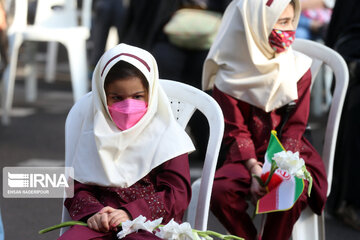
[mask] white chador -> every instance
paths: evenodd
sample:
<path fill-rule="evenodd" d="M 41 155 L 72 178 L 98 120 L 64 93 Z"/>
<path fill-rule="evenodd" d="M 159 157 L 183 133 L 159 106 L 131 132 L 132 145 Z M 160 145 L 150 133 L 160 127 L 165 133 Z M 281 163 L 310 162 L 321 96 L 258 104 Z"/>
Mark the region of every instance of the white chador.
<path fill-rule="evenodd" d="M 218 89 L 227 94 L 237 99 L 241 100 L 268 112 L 281 107 L 298 98 L 297 93 L 297 83 L 309 68 L 311 64 L 310 58 L 298 52 L 293 51 L 291 47 L 285 52 L 280 54 L 276 54 L 268 42 L 269 36 L 277 20 L 284 9 L 289 4 L 290 0 L 273 0 L 269 9 L 264 1 L 252 0 L 234 0 L 229 5 L 224 15 L 219 31 L 206 59 L 203 71 L 203 78 L 202 82 L 204 90 L 212 89 L 214 83 Z M 297 26 L 300 14 L 299 1 L 295 1 L 295 20 L 294 25 Z M 254 28 L 250 26 L 258 26 L 258 28 Z"/>
<path fill-rule="evenodd" d="M 120 44 L 105 53 L 99 61 L 93 74 L 92 83 L 92 91 L 80 99 L 72 108 L 66 121 L 66 166 L 74 166 L 75 174 L 74 179 L 85 184 L 94 184 L 104 186 L 128 187 L 147 175 L 152 169 L 173 158 L 185 153 L 193 151 L 194 147 L 189 137 L 176 121 L 173 116 L 168 99 L 159 83 L 157 64 L 152 55 L 144 50 L 124 44 Z M 140 70 L 146 78 L 149 84 L 148 111 L 136 125 L 124 131 L 119 130 L 112 120 L 108 110 L 104 88 L 105 77 L 114 64 L 120 61 L 126 61 Z"/>

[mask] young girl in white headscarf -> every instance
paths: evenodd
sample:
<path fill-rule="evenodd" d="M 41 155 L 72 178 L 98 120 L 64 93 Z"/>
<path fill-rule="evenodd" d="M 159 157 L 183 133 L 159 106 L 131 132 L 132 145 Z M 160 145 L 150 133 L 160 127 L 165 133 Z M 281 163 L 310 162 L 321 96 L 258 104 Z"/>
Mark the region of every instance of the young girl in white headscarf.
<path fill-rule="evenodd" d="M 92 82 L 92 91 L 86 95 L 75 104 L 69 113 L 66 123 L 66 166 L 74 167 L 74 197 L 66 199 L 64 203 L 72 219 L 87 222 L 88 227 L 74 226 L 62 235 L 60 239 L 116 239 L 116 228 L 120 223 L 130 219 L 134 219 L 140 215 L 152 220 L 162 217 L 165 224 L 172 218 L 180 223 L 191 197 L 191 190 L 188 157 L 188 152 L 194 150 L 191 140 L 173 117 L 169 101 L 159 83 L 157 64 L 151 54 L 144 50 L 124 44 L 120 44 L 105 53 L 99 61 L 94 72 Z M 156 239 L 156 236 L 146 231 L 140 231 L 129 235 L 124 239 Z"/>
<path fill-rule="evenodd" d="M 314 180 L 311 197 L 307 196 L 307 181 L 303 193 L 291 209 L 268 214 L 263 234 L 262 239 L 288 239 L 291 235 L 293 226 L 304 208 L 309 205 L 315 213 L 320 214 L 324 207 L 326 199 L 327 184 L 325 170 L 320 156 L 304 136 L 309 114 L 311 75 L 310 69 L 311 59 L 291 48 L 300 13 L 300 0 L 234 0 L 228 7 L 224 15 L 222 24 L 216 39 L 211 48 L 204 65 L 203 78 L 203 86 L 205 90 L 213 88 L 213 96 L 222 108 L 225 119 L 224 145 L 226 150 L 225 163 L 217 170 L 214 183 L 211 207 L 212 211 L 224 225 L 230 233 L 249 239 L 256 239 L 257 231 L 246 211 L 248 207 L 247 199 L 251 199 L 253 203 L 266 194 L 266 189 L 260 186 L 252 174 L 260 176 L 262 171 L 262 165 L 270 137 L 271 130 L 277 130 L 284 148 L 293 152 L 299 152 Z"/>

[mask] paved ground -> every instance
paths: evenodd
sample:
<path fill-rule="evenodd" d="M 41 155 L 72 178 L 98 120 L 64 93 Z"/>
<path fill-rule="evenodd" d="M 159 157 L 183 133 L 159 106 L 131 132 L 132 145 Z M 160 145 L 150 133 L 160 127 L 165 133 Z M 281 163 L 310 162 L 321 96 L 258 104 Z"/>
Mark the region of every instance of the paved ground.
<path fill-rule="evenodd" d="M 23 81 L 17 81 L 15 94 L 15 98 L 13 115 L 10 126 L 0 126 L 0 163 L 2 168 L 6 166 L 61 166 L 64 159 L 64 126 L 66 115 L 72 104 L 72 98 L 70 84 L 67 74 L 58 76 L 57 81 L 53 84 L 48 84 L 40 81 L 39 87 L 40 89 L 38 99 L 35 103 L 26 103 L 24 99 L 24 92 Z M 51 225 L 59 223 L 61 219 L 61 199 L 11 199 L 1 197 L 1 210 L 5 228 L 6 240 L 17 240 L 22 239 L 35 240 L 56 239 L 58 235 L 58 231 L 42 235 L 37 234 L 38 230 Z M 330 216 L 326 215 L 326 236 L 328 240 L 337 239 L 360 239 L 360 232 L 353 230 Z M 223 231 L 216 222 L 213 217 L 210 217 L 209 229 Z M 193 167 L 192 170 L 196 175 L 197 170 Z M 192 166 L 198 165 L 198 163 L 192 164 Z"/>

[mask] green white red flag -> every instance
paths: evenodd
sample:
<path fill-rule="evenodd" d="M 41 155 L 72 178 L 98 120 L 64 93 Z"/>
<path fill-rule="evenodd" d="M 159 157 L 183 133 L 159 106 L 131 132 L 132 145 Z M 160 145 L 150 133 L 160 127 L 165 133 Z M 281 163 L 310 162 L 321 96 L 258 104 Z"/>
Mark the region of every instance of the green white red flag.
<path fill-rule="evenodd" d="M 304 189 L 304 180 L 298 177 L 290 175 L 287 171 L 278 168 L 273 174 L 269 183 L 267 186 L 268 193 L 257 202 L 256 211 L 257 214 L 273 212 L 278 211 L 284 211 L 290 209 L 294 204 L 302 193 Z M 264 164 L 261 179 L 265 182 L 270 172 L 271 166 L 273 161 L 274 154 L 281 152 L 285 150 L 276 135 L 276 131 L 272 131 L 268 147 L 265 156 Z"/>

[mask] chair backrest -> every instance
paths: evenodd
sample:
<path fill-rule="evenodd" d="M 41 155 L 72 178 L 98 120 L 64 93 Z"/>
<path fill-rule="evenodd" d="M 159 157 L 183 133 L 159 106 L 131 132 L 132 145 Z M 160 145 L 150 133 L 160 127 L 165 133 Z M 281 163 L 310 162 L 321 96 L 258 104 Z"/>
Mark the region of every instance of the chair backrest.
<path fill-rule="evenodd" d="M 91 21 L 91 10 L 92 0 L 82 0 L 82 7 L 80 11 L 78 9 L 77 0 L 38 0 L 36 13 L 34 25 L 38 26 L 51 27 L 70 27 L 83 26 L 90 29 Z"/>
<path fill-rule="evenodd" d="M 9 27 L 8 32 L 9 34 L 18 29 L 22 29 L 26 27 L 27 23 L 28 5 L 28 1 L 19 0 L 15 0 L 14 10 L 12 22 L 10 26 Z M 10 6 L 13 2 L 13 0 L 8 0 L 7 3 L 9 10 L 7 11 L 10 11 Z"/>
<path fill-rule="evenodd" d="M 327 178 L 329 185 L 327 194 L 330 194 L 333 172 L 334 157 L 337 138 L 339 125 L 344 101 L 347 89 L 349 78 L 348 68 L 343 58 L 338 53 L 322 44 L 313 41 L 302 39 L 296 39 L 293 45 L 293 49 L 302 53 L 312 58 L 313 62 L 311 68 L 312 75 L 312 80 L 314 80 L 322 65 L 325 64 L 329 66 L 333 72 L 335 77 L 335 87 L 332 100 L 325 131 L 323 148 L 322 149 L 322 156 L 327 174 Z"/>
<path fill-rule="evenodd" d="M 201 178 L 199 194 L 194 214 L 195 214 L 195 219 L 188 219 L 192 227 L 199 230 L 207 230 L 210 201 L 213 183 L 216 167 L 224 130 L 224 120 L 221 108 L 213 98 L 204 92 L 196 88 L 179 82 L 167 80 L 160 80 L 161 85 L 169 98 L 174 115 L 177 120 L 184 129 L 195 111 L 198 110 L 207 118 L 210 129 L 210 133 Z"/>
<path fill-rule="evenodd" d="M 72 27 L 77 26 L 76 2 L 72 0 L 37 0 L 37 7 L 35 17 L 34 25 L 38 26 L 49 27 Z"/>
<path fill-rule="evenodd" d="M 91 24 L 92 8 L 92 0 L 83 0 L 82 3 L 81 13 L 80 16 L 81 22 L 81 26 L 83 26 L 89 29 L 91 28 Z"/>
<path fill-rule="evenodd" d="M 38 26 L 47 27 L 69 27 L 84 26 L 90 30 L 91 24 L 91 14 L 92 0 L 82 0 L 82 8 L 78 11 L 77 0 L 38 0 L 36 10 L 34 25 Z M 15 0 L 15 5 L 15 9 L 13 22 L 11 27 L 17 29 L 25 28 L 27 25 L 28 0 Z M 9 5 L 11 4 L 13 0 L 7 0 Z"/>

